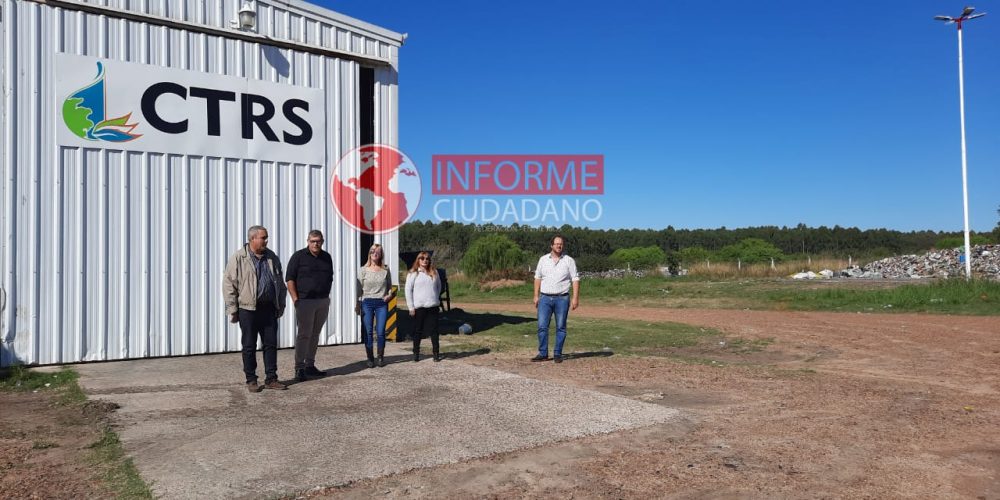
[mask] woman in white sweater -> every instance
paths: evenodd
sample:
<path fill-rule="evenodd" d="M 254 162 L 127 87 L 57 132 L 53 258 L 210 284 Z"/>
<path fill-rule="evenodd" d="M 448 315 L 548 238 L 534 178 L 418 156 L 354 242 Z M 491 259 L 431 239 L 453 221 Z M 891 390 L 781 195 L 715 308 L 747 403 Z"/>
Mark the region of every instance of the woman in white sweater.
<path fill-rule="evenodd" d="M 433 350 L 433 358 L 435 362 L 441 360 L 439 345 L 438 320 L 438 314 L 440 306 L 441 281 L 428 253 L 420 251 L 407 276 L 405 285 L 407 304 L 410 316 L 414 319 L 414 329 L 412 334 L 414 363 L 419 361 L 420 342 L 424 335 L 430 336 Z"/>

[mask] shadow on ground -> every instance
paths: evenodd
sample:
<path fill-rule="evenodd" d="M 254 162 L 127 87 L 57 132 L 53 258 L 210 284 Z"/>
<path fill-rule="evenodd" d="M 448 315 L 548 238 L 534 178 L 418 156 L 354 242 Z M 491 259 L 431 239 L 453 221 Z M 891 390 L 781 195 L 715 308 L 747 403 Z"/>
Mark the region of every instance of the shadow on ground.
<path fill-rule="evenodd" d="M 317 366 L 320 370 L 325 371 L 325 377 L 319 377 L 311 378 L 305 382 L 300 382 L 294 379 L 281 380 L 281 382 L 290 386 L 302 383 L 306 383 L 324 378 L 336 376 L 343 376 L 372 369 L 377 370 L 381 367 L 372 368 L 368 368 L 363 345 L 358 345 L 357 348 L 359 360 L 342 366 L 331 367 Z M 443 359 L 458 359 L 489 354 L 492 351 L 488 348 L 481 348 L 469 351 L 441 353 Z M 410 363 L 413 359 L 411 354 L 405 354 L 403 355 L 388 355 L 384 357 L 385 368 L 392 364 L 401 363 Z M 421 356 L 421 361 L 433 362 L 430 356 L 425 353 Z M 429 344 L 425 348 L 430 349 Z M 406 347 L 405 343 L 402 347 Z"/>
<path fill-rule="evenodd" d="M 469 312 L 459 308 L 454 308 L 439 315 L 439 335 L 460 335 L 459 330 L 460 326 L 464 324 L 470 325 L 472 329 L 470 333 L 484 333 L 495 327 L 508 324 L 519 324 L 535 322 L 536 318 L 498 313 L 477 313 Z M 398 312 L 398 329 L 397 338 L 398 342 L 410 341 L 413 328 L 412 319 L 404 308 Z M 459 354 L 474 355 L 465 353 L 456 353 Z"/>
<path fill-rule="evenodd" d="M 568 353 L 564 353 L 562 357 L 564 361 L 582 358 L 595 357 L 609 357 L 614 355 L 614 352 L 609 350 L 610 351 L 594 351 L 590 352 Z"/>

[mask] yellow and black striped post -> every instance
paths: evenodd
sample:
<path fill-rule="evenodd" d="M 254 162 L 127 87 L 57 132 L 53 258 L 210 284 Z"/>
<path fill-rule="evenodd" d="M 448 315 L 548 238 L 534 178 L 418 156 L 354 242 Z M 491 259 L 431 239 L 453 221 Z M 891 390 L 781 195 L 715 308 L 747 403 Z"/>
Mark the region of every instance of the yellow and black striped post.
<path fill-rule="evenodd" d="M 386 323 L 386 339 L 395 342 L 398 329 L 397 318 L 397 300 L 398 286 L 392 286 L 393 293 L 388 305 L 388 311 Z"/>

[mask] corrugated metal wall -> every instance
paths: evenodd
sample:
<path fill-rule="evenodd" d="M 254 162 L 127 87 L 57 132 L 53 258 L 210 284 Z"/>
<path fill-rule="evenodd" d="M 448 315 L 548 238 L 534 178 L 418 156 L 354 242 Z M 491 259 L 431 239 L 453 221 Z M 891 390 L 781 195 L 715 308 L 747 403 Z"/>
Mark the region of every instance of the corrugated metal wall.
<path fill-rule="evenodd" d="M 328 200 L 328 185 L 337 158 L 357 144 L 357 62 L 315 54 L 17 0 L 3 1 L 3 124 L 0 247 L 3 352 L 0 364 L 43 364 L 232 351 L 240 349 L 238 327 L 227 322 L 220 291 L 221 278 L 228 256 L 246 240 L 246 227 L 260 223 L 270 229 L 270 245 L 285 262 L 295 250 L 304 246 L 308 229 L 323 229 L 336 271 L 331 314 L 323 344 L 359 342 L 357 318 L 353 312 L 354 280 L 359 259 L 357 232 L 341 222 Z M 326 89 L 327 161 L 325 165 L 264 162 L 246 158 L 218 158 L 121 150 L 59 147 L 55 142 L 60 97 L 55 96 L 54 55 L 60 52 Z M 398 49 L 362 24 L 355 33 L 320 9 L 301 4 L 299 14 L 258 2 L 260 34 L 385 58 L 391 65 L 377 69 L 376 129 L 379 140 L 396 145 L 396 54 Z M 97 4 L 227 28 L 238 2 L 121 0 Z M 293 346 L 293 314 L 287 314 L 280 323 L 280 346 Z M 396 255 L 396 234 L 381 238 L 392 256 Z"/>

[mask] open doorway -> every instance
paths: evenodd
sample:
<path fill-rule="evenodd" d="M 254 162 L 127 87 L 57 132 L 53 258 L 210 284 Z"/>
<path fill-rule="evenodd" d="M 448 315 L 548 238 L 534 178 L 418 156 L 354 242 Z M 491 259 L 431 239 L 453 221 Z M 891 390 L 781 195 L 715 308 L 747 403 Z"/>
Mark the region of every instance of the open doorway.
<path fill-rule="evenodd" d="M 371 144 L 375 142 L 375 72 L 373 68 L 361 67 L 359 71 L 358 92 L 358 125 L 360 146 Z M 367 260 L 368 251 L 374 242 L 374 235 L 361 232 L 359 240 L 359 251 L 360 259 L 359 266 L 364 265 Z"/>

